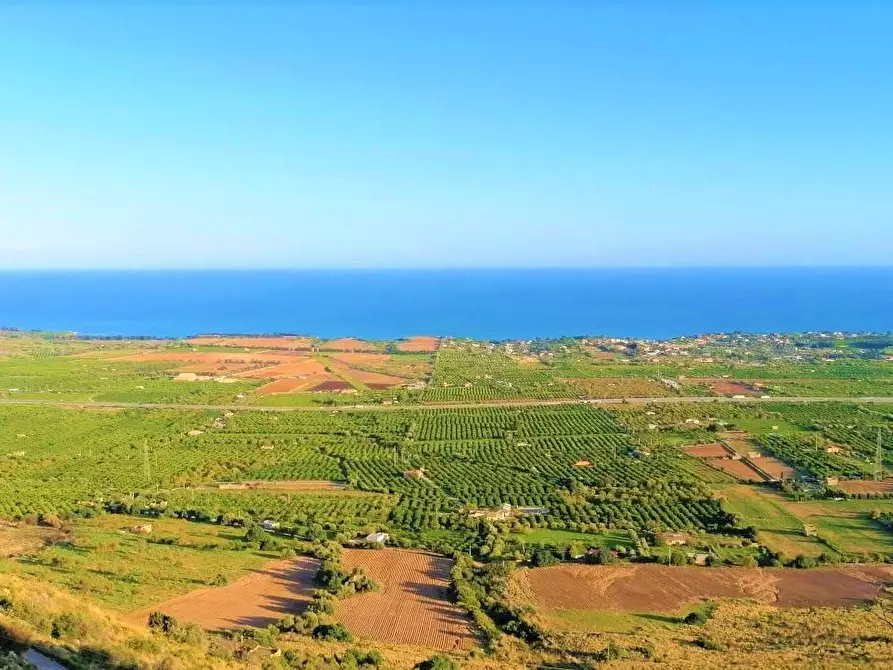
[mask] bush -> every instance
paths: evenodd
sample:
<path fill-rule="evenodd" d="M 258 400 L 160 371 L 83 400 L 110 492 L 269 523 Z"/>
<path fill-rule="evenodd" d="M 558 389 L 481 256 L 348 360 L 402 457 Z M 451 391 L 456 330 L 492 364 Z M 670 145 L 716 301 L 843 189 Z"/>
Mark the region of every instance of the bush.
<path fill-rule="evenodd" d="M 800 554 L 791 562 L 791 566 L 795 568 L 803 569 L 807 569 L 816 567 L 817 563 L 815 559 L 811 557 Z"/>
<path fill-rule="evenodd" d="M 534 567 L 546 567 L 558 564 L 559 560 L 551 550 L 545 549 L 539 549 L 532 554 L 531 563 Z"/>
<path fill-rule="evenodd" d="M 75 639 L 84 637 L 86 634 L 86 626 L 79 614 L 72 612 L 65 612 L 54 618 L 51 627 L 51 634 L 53 638 L 60 639 Z"/>
<path fill-rule="evenodd" d="M 611 551 L 603 548 L 599 548 L 585 555 L 585 562 L 590 564 L 601 565 L 608 565 L 617 563 L 618 560 Z"/>
<path fill-rule="evenodd" d="M 341 665 L 348 668 L 356 668 L 360 669 L 367 668 L 378 668 L 383 664 L 383 660 L 379 652 L 372 650 L 365 650 L 349 649 L 345 654 L 338 658 Z"/>
<path fill-rule="evenodd" d="M 345 642 L 353 639 L 352 635 L 343 625 L 337 624 L 321 624 L 316 626 L 312 632 L 312 637 L 316 639 L 325 640 L 341 641 Z"/>
<path fill-rule="evenodd" d="M 704 637 L 702 636 L 695 640 L 695 644 L 700 647 L 706 650 L 721 651 L 725 649 L 724 645 L 708 637 Z"/>
<path fill-rule="evenodd" d="M 178 621 L 173 617 L 157 611 L 151 613 L 148 618 L 148 625 L 150 629 L 159 633 L 177 642 L 194 645 L 200 644 L 204 639 L 204 633 L 199 626 L 191 623 L 182 623 Z"/>
<path fill-rule="evenodd" d="M 447 656 L 439 654 L 420 662 L 414 667 L 417 670 L 458 670 L 459 667 L 457 663 Z"/>
<path fill-rule="evenodd" d="M 687 615 L 684 619 L 684 623 L 691 625 L 696 625 L 703 624 L 707 622 L 708 618 L 706 614 L 700 611 L 693 611 Z"/>

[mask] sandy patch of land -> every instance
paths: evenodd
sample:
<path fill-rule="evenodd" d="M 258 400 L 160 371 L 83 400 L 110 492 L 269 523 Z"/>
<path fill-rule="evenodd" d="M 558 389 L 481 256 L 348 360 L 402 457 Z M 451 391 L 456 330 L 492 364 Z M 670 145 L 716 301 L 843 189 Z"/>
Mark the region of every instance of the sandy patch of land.
<path fill-rule="evenodd" d="M 4 522 L 0 522 L 0 557 L 10 557 L 28 554 L 50 543 L 60 541 L 66 537 L 64 532 L 50 528 L 24 525 L 11 524 Z"/>
<path fill-rule="evenodd" d="M 300 612 L 311 599 L 313 588 L 312 581 L 319 563 L 313 558 L 301 558 L 272 562 L 263 569 L 249 574 L 226 586 L 199 589 L 158 604 L 131 613 L 127 618 L 132 623 L 145 624 L 150 612 L 159 611 L 179 619 L 195 623 L 208 630 L 225 629 L 248 626 L 263 627 L 273 623 L 285 615 Z"/>

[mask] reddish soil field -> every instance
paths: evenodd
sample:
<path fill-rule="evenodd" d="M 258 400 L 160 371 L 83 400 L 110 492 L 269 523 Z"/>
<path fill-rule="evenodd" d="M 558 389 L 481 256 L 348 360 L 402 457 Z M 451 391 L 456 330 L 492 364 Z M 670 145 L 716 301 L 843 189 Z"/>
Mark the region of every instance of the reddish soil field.
<path fill-rule="evenodd" d="M 288 393 L 303 390 L 314 382 L 306 379 L 288 378 L 276 380 L 257 389 L 257 393 L 264 394 L 271 394 Z"/>
<path fill-rule="evenodd" d="M 476 641 L 472 631 L 469 618 L 447 599 L 449 575 L 453 562 L 446 558 L 418 551 L 394 550 L 368 550 L 346 549 L 341 560 L 346 568 L 363 567 L 368 575 L 379 584 L 379 591 L 355 595 L 338 603 L 335 617 L 356 636 L 389 643 L 422 645 L 444 651 L 464 650 L 475 646 Z"/>
<path fill-rule="evenodd" d="M 854 605 L 872 600 L 877 593 L 876 581 L 893 581 L 893 567 L 876 565 L 838 568 L 821 568 L 809 570 L 775 569 L 673 567 L 658 565 L 597 566 L 564 565 L 522 571 L 517 578 L 527 582 L 538 606 L 550 608 L 672 613 L 705 599 L 722 598 L 747 598 L 783 607 L 840 606 Z"/>
<path fill-rule="evenodd" d="M 380 353 L 352 352 L 337 352 L 329 355 L 332 359 L 340 361 L 349 365 L 377 365 L 386 364 L 392 359 L 391 355 Z"/>
<path fill-rule="evenodd" d="M 318 361 L 309 357 L 299 359 L 249 371 L 238 376 L 253 378 L 267 378 L 271 379 L 301 375 L 324 374 L 326 371 L 324 365 Z"/>
<path fill-rule="evenodd" d="M 887 479 L 879 482 L 863 480 L 841 480 L 836 487 L 848 493 L 893 493 L 893 479 Z"/>
<path fill-rule="evenodd" d="M 397 350 L 405 352 L 435 352 L 439 346 L 440 339 L 436 337 L 424 336 L 413 336 L 397 343 Z"/>
<path fill-rule="evenodd" d="M 361 351 L 378 351 L 375 344 L 352 338 L 341 338 L 327 341 L 320 344 L 319 348 L 322 350 Z"/>
<path fill-rule="evenodd" d="M 795 474 L 795 470 L 779 459 L 772 457 L 765 456 L 758 459 L 754 459 L 754 464 L 756 465 L 776 479 L 783 479 L 791 477 Z"/>
<path fill-rule="evenodd" d="M 145 624 L 149 613 L 159 611 L 185 621 L 196 623 L 208 630 L 223 629 L 247 626 L 264 627 L 273 623 L 284 615 L 301 611 L 310 600 L 314 588 L 312 583 L 318 564 L 314 559 L 304 557 L 297 559 L 273 562 L 262 570 L 249 574 L 226 586 L 200 589 L 134 612 L 126 617 L 133 623 Z"/>
<path fill-rule="evenodd" d="M 347 371 L 348 376 L 364 384 L 378 388 L 392 388 L 407 383 L 408 380 L 400 377 L 392 376 L 380 373 L 364 371 L 353 368 Z"/>
<path fill-rule="evenodd" d="M 234 338 L 209 336 L 189 339 L 188 342 L 199 345 L 224 346 L 269 349 L 293 349 L 310 350 L 312 343 L 311 338 L 305 337 L 240 337 Z"/>
<path fill-rule="evenodd" d="M 721 458 L 726 457 L 730 454 L 727 449 L 721 444 L 715 443 L 714 444 L 696 445 L 683 447 L 682 451 L 691 456 L 702 458 Z"/>
<path fill-rule="evenodd" d="M 760 482 L 765 481 L 763 477 L 758 472 L 742 461 L 724 458 L 715 458 L 706 460 L 709 464 L 723 471 L 741 481 L 748 482 Z"/>

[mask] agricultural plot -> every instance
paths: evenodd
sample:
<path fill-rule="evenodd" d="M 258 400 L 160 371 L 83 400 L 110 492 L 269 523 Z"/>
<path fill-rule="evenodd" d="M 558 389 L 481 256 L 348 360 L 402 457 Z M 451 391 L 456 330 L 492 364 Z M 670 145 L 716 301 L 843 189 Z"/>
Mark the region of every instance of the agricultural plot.
<path fill-rule="evenodd" d="M 558 380 L 577 390 L 580 394 L 590 398 L 620 398 L 665 397 L 675 395 L 674 390 L 665 384 L 652 379 L 615 377 L 601 378 L 592 378 L 566 379 Z"/>
<path fill-rule="evenodd" d="M 19 556 L 32 553 L 47 544 L 63 540 L 66 536 L 63 532 L 50 528 L 29 526 L 22 524 L 0 523 L 0 557 L 8 558 L 14 556 Z"/>
<path fill-rule="evenodd" d="M 268 337 L 260 336 L 238 337 L 214 336 L 201 336 L 187 339 L 188 343 L 193 345 L 223 347 L 233 347 L 255 349 L 300 350 L 310 350 L 314 341 L 310 337 L 280 336 Z"/>
<path fill-rule="evenodd" d="M 106 401 L 197 404 L 233 403 L 238 395 L 251 392 L 260 383 L 248 380 L 237 380 L 230 383 L 185 383 L 174 380 L 173 365 L 159 360 L 144 361 L 137 359 L 118 360 L 118 351 L 111 357 L 67 357 L 63 356 L 41 359 L 12 358 L 0 361 L 0 399 L 33 399 L 79 401 Z"/>
<path fill-rule="evenodd" d="M 472 648 L 476 643 L 469 617 L 448 600 L 449 572 L 453 564 L 449 559 L 422 552 L 390 550 L 345 550 L 341 562 L 348 568 L 361 567 L 379 586 L 378 591 L 353 596 L 338 603 L 335 618 L 356 636 L 381 642 L 418 645 L 445 651 L 458 652 Z"/>
<path fill-rule="evenodd" d="M 270 562 L 270 556 L 243 546 L 240 533 L 231 527 L 187 522 L 183 520 L 122 515 L 116 514 L 72 521 L 62 541 L 52 543 L 4 563 L 2 571 L 68 589 L 88 601 L 122 613 L 130 613 L 212 585 L 219 580 L 231 583 Z"/>
<path fill-rule="evenodd" d="M 765 392 L 756 381 L 744 382 L 732 379 L 716 378 L 696 378 L 686 377 L 680 380 L 685 393 L 691 393 L 694 395 L 701 395 L 697 391 L 702 388 L 706 388 L 713 394 L 727 396 L 743 395 L 752 397 L 761 395 Z"/>
<path fill-rule="evenodd" d="M 367 352 L 379 351 L 383 348 L 380 344 L 361 340 L 354 338 L 341 338 L 337 339 L 327 340 L 318 343 L 317 348 L 323 351 L 369 351 Z"/>
<path fill-rule="evenodd" d="M 731 568 L 702 569 L 693 567 L 676 567 L 647 564 L 622 566 L 563 565 L 522 571 L 518 576 L 522 583 L 522 589 L 533 593 L 536 605 L 545 609 L 596 610 L 674 614 L 706 600 L 726 598 L 746 598 L 782 607 L 849 606 L 872 601 L 878 594 L 878 584 L 893 580 L 893 566 L 867 566 L 802 570 Z"/>
<path fill-rule="evenodd" d="M 399 351 L 406 352 L 432 352 L 436 351 L 440 343 L 440 338 L 428 336 L 415 336 L 398 341 L 396 347 Z"/>
<path fill-rule="evenodd" d="M 831 549 L 816 538 L 805 534 L 805 522 L 790 511 L 783 498 L 767 488 L 742 485 L 722 487 L 719 494 L 722 498 L 724 508 L 736 515 L 741 526 L 753 526 L 758 529 L 760 542 L 773 551 L 779 552 L 788 557 L 792 557 L 801 554 L 811 557 L 816 557 L 823 553 L 831 553 Z"/>
<path fill-rule="evenodd" d="M 313 579 L 318 567 L 318 560 L 303 557 L 298 559 L 292 559 L 272 562 L 240 578 L 229 585 L 198 589 L 163 602 L 153 604 L 129 614 L 127 620 L 136 624 L 145 624 L 150 613 L 158 611 L 180 620 L 195 623 L 210 630 L 239 628 L 249 626 L 262 628 L 272 624 L 287 614 L 298 614 L 310 602 L 314 588 Z"/>

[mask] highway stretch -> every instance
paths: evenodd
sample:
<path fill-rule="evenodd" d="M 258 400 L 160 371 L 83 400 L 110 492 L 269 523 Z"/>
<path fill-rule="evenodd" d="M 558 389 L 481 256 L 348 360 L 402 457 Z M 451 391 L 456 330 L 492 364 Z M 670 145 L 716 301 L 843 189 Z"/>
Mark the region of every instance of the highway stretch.
<path fill-rule="evenodd" d="M 0 406 L 53 406 L 69 408 L 140 409 L 169 409 L 278 412 L 313 411 L 381 411 L 455 409 L 482 407 L 510 407 L 549 406 L 573 404 L 585 404 L 593 406 L 623 404 L 666 404 L 689 403 L 749 404 L 760 403 L 824 403 L 831 402 L 855 404 L 863 403 L 878 404 L 893 404 L 893 397 L 860 396 L 856 397 L 749 397 L 741 398 L 722 396 L 671 396 L 667 397 L 642 397 L 591 399 L 523 400 L 492 401 L 467 403 L 450 403 L 371 405 L 327 405 L 290 407 L 238 404 L 203 404 L 57 400 L 53 399 L 0 399 Z"/>

